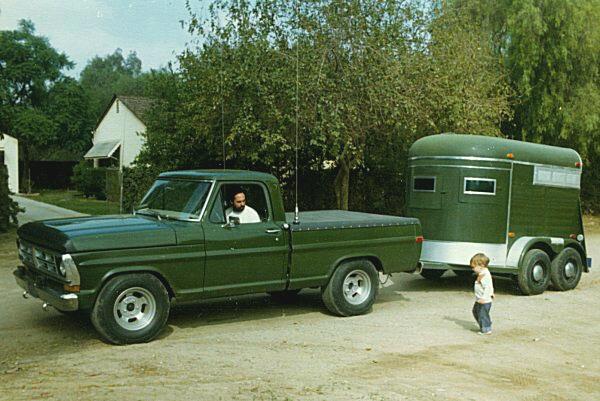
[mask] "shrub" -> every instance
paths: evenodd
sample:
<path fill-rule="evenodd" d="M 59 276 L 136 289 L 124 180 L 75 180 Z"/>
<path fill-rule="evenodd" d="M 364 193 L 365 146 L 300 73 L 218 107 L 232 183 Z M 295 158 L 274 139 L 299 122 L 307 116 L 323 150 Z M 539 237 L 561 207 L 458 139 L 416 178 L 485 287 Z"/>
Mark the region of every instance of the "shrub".
<path fill-rule="evenodd" d="M 133 167 L 123 169 L 123 212 L 128 213 L 132 211 L 134 207 L 138 205 L 142 198 L 146 193 L 160 172 L 157 169 L 145 166 L 135 166 Z"/>
<path fill-rule="evenodd" d="M 106 168 L 95 168 L 85 161 L 82 161 L 74 167 L 73 172 L 72 182 L 77 190 L 81 192 L 84 196 L 89 197 L 93 196 L 97 199 L 102 200 L 106 200 Z"/>
<path fill-rule="evenodd" d="M 17 226 L 17 215 L 19 211 L 23 211 L 25 209 L 19 208 L 18 204 L 9 197 L 10 192 L 8 188 L 8 174 L 6 166 L 4 164 L 0 164 L 0 232 L 7 232 L 10 222 Z"/>

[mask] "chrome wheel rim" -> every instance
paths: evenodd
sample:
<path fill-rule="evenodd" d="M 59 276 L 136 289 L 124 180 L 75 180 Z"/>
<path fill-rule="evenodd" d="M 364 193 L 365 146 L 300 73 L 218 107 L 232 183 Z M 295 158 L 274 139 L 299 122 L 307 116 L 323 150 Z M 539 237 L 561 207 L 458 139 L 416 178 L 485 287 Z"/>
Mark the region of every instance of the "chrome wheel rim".
<path fill-rule="evenodd" d="M 541 264 L 537 264 L 533 266 L 532 274 L 534 281 L 538 282 L 542 280 L 544 277 L 544 269 L 542 265 Z"/>
<path fill-rule="evenodd" d="M 133 331 L 140 330 L 148 326 L 152 321 L 156 313 L 156 301 L 154 296 L 147 289 L 139 287 L 132 287 L 121 292 L 116 299 L 113 309 L 113 313 L 115 320 L 119 326 L 127 330 Z"/>
<path fill-rule="evenodd" d="M 576 267 L 574 263 L 570 262 L 569 262 L 565 265 L 564 270 L 565 277 L 569 279 L 574 277 L 576 274 Z"/>
<path fill-rule="evenodd" d="M 343 293 L 347 302 L 354 305 L 362 304 L 370 295 L 372 288 L 370 276 L 361 270 L 354 270 L 345 277 L 343 284 Z"/>

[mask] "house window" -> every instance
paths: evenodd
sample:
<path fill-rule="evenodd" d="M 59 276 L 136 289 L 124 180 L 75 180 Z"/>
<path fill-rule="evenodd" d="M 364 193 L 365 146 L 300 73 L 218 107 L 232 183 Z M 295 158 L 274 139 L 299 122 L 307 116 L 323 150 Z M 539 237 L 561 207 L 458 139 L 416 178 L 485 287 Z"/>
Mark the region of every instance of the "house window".
<path fill-rule="evenodd" d="M 436 177 L 414 177 L 413 182 L 413 191 L 422 192 L 435 192 L 436 181 Z"/>
<path fill-rule="evenodd" d="M 479 178 L 469 177 L 464 177 L 464 194 L 487 195 L 496 195 L 496 180 L 494 179 Z"/>

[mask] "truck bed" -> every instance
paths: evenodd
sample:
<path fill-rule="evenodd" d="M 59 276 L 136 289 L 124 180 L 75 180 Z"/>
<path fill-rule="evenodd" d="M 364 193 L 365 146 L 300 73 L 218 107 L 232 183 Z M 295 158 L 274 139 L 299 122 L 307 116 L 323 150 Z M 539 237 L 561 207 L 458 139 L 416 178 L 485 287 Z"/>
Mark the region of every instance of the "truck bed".
<path fill-rule="evenodd" d="M 294 213 L 286 213 L 286 220 L 290 225 L 293 232 L 316 230 L 341 229 L 344 228 L 360 228 L 377 227 L 396 226 L 419 225 L 419 219 L 411 218 L 358 212 L 339 210 L 321 210 L 315 211 L 299 212 L 299 224 L 293 224 L 294 218 Z"/>

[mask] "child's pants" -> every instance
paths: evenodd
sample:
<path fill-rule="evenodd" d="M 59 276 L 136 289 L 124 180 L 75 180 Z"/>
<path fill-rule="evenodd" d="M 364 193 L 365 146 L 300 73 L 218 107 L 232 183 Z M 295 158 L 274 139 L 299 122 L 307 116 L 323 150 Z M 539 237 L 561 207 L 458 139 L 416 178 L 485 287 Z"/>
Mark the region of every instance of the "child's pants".
<path fill-rule="evenodd" d="M 482 304 L 475 302 L 472 312 L 475 319 L 479 325 L 481 332 L 486 333 L 492 331 L 492 324 L 490 316 L 490 311 L 492 304 L 491 302 Z"/>

